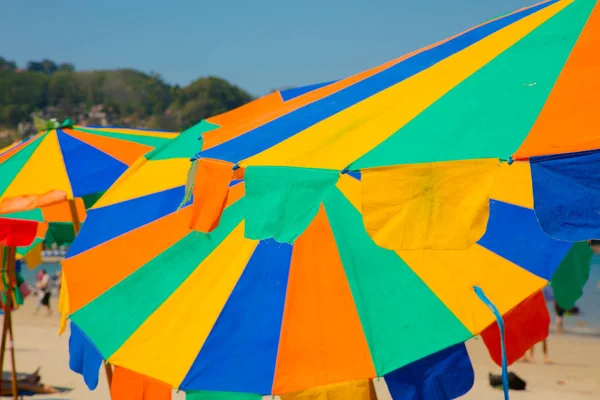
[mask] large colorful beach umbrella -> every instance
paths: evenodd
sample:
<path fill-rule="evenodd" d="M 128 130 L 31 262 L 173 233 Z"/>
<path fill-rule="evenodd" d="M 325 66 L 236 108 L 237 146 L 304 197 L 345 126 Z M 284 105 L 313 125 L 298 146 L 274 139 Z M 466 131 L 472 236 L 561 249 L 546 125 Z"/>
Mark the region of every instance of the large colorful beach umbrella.
<path fill-rule="evenodd" d="M 230 128 L 226 132 L 204 133 L 203 149 L 197 155 L 205 181 L 222 181 L 220 193 L 226 194 L 227 179 L 220 179 L 226 166 L 245 170 L 247 190 L 253 194 L 247 216 L 246 237 L 257 239 L 273 238 L 291 244 L 302 233 L 318 210 L 322 195 L 333 188 L 340 174 L 361 171 L 361 207 L 367 231 L 380 246 L 392 249 L 468 249 L 484 235 L 489 217 L 490 190 L 502 162 L 531 165 L 534 208 L 541 227 L 553 238 L 575 242 L 600 236 L 598 177 L 593 172 L 599 163 L 600 132 L 598 119 L 600 54 L 599 48 L 600 11 L 595 0 L 551 0 L 507 14 L 373 70 L 355 81 L 342 80 L 335 83 L 339 89 L 322 96 L 314 90 L 314 100 L 262 123 Z M 284 200 L 292 196 L 304 199 L 304 207 L 296 207 Z M 213 221 L 204 225 L 207 232 L 219 222 L 216 212 Z M 273 215 L 286 216 L 277 222 L 272 220 Z"/>
<path fill-rule="evenodd" d="M 330 216 L 325 204 L 350 172 L 362 171 L 361 196 L 353 197 L 366 223 L 361 227 L 381 246 L 391 248 L 413 271 L 421 261 L 431 270 L 442 274 L 451 268 L 434 267 L 436 262 L 442 266 L 451 265 L 452 256 L 461 255 L 457 264 L 467 265 L 487 277 L 489 263 L 485 256 L 493 253 L 533 274 L 539 285 L 551 278 L 558 265 L 578 247 L 540 235 L 552 245 L 535 244 L 537 261 L 531 264 L 515 244 L 505 247 L 507 232 L 533 244 L 541 232 L 533 211 L 532 189 L 540 180 L 531 181 L 529 163 L 516 163 L 511 167 L 497 161 L 509 159 L 522 144 L 496 135 L 507 128 L 491 116 L 492 111 L 502 110 L 502 116 L 528 114 L 533 121 L 526 131 L 514 129 L 526 137 L 538 115 L 530 110 L 511 109 L 511 101 L 482 113 L 491 122 L 489 131 L 477 138 L 472 128 L 462 137 L 462 120 L 469 129 L 481 118 L 471 112 L 484 103 L 476 90 L 493 88 L 487 98 L 504 99 L 497 92 L 512 86 L 503 81 L 512 65 L 521 68 L 521 63 L 500 63 L 521 54 L 564 73 L 566 60 L 579 36 L 574 27 L 582 29 L 595 4 L 582 0 L 574 2 L 548 2 L 498 18 L 463 34 L 368 72 L 354 81 L 343 80 L 308 93 L 313 98 L 302 105 L 280 107 L 277 112 L 241 125 L 205 131 L 196 169 L 198 178 L 194 190 L 194 205 L 175 211 L 179 200 L 163 186 L 125 203 L 125 187 L 94 211 L 98 221 L 113 214 L 119 221 L 81 235 L 64 267 L 93 262 L 91 254 L 100 248 L 134 267 L 107 284 L 98 298 L 84 300 L 80 315 L 93 314 L 95 303 L 114 289 L 132 281 L 144 267 L 160 258 L 160 251 L 134 260 L 125 255 L 122 245 L 152 240 L 159 248 L 162 239 L 170 250 L 180 239 L 155 235 L 181 223 L 183 235 L 195 235 L 209 242 L 224 228 L 229 207 L 220 219 L 220 211 L 209 215 L 210 219 L 196 225 L 197 219 L 215 204 L 231 204 L 240 195 L 237 180 L 244 175 L 240 172 L 226 174 L 226 169 L 240 169 L 245 173 L 246 189 L 240 220 L 244 219 L 244 241 L 256 241 L 272 237 L 296 246 L 323 212 Z M 460 89 L 472 94 L 472 101 L 454 101 L 456 113 L 435 114 L 439 128 L 407 130 L 416 124 L 416 116 L 427 115 L 439 108 L 434 103 L 452 97 Z M 474 296 L 476 283 L 458 284 L 466 292 L 439 294 L 428 278 L 418 276 L 456 316 L 451 304 L 454 297 L 463 304 L 467 292 Z M 527 183 L 521 187 L 510 180 L 507 186 L 521 193 L 517 197 L 495 195 L 492 191 L 505 174 L 516 174 Z M 498 289 L 483 287 L 485 294 L 504 313 L 510 309 L 498 293 L 523 283 L 513 277 Z M 120 337 L 124 342 L 112 345 L 119 363 L 139 329 L 135 327 Z M 526 290 L 514 292 L 511 307 L 540 289 L 534 284 Z M 567 50 L 558 47 L 549 32 L 573 39 Z M 546 80 L 521 84 L 536 93 L 549 85 Z M 129 214 L 129 210 L 152 204 L 153 213 Z M 389 152 L 373 158 L 371 152 L 392 143 Z M 532 71 L 531 60 L 526 60 L 518 80 Z M 521 223 L 504 226 L 495 237 L 493 227 L 510 220 Z M 514 218 L 503 215 L 494 222 L 495 209 L 502 208 Z M 543 59 L 548 54 L 563 55 L 563 62 Z M 531 170 L 544 165 L 545 159 L 532 159 Z M 461 121 L 451 119 L 464 107 L 468 111 Z M 193 232 L 192 226 L 213 232 L 204 235 Z M 213 182 L 224 184 L 207 191 L 201 191 Z M 388 157 L 406 157 L 380 166 Z M 361 164 L 367 154 L 378 162 Z M 527 105 L 540 103 L 539 98 L 528 98 Z M 548 42 L 552 49 L 531 45 Z M 137 360 L 126 366 L 138 371 Z M 149 326 L 159 320 L 147 315 Z M 159 378 L 173 384 L 172 376 Z M 413 301 L 395 304 L 400 309 Z M 217 307 L 219 318 L 226 311 Z M 481 247 L 488 250 L 473 256 Z M 463 327 L 474 321 L 467 317 Z M 181 217 L 187 209 L 189 220 Z M 159 279 L 169 280 L 170 272 Z M 464 312 L 472 312 L 470 303 Z"/>
<path fill-rule="evenodd" d="M 120 275 L 106 282 L 98 283 L 106 290 L 126 276 L 128 281 L 144 266 L 159 258 L 161 253 L 160 248 L 170 249 L 180 242 L 176 235 L 193 235 L 211 238 L 214 233 L 207 236 L 193 232 L 191 228 L 198 216 L 207 214 L 194 212 L 194 206 L 188 205 L 181 210 L 177 211 L 184 190 L 182 186 L 184 179 L 180 177 L 177 181 L 167 179 L 166 174 L 158 173 L 158 168 L 151 172 L 148 166 L 144 174 L 137 174 L 132 170 L 131 175 L 127 174 L 116 187 L 107 194 L 104 203 L 99 203 L 96 208 L 91 210 L 88 225 L 82 232 L 65 263 L 65 274 L 72 275 L 74 280 L 87 279 L 81 275 L 77 276 L 77 265 L 90 265 L 96 260 L 101 260 L 95 268 L 99 268 L 101 262 L 107 262 L 99 256 L 103 252 L 107 257 L 118 258 L 122 266 L 130 265 L 131 269 L 115 273 Z M 510 170 L 515 177 L 504 181 L 506 193 L 516 192 L 516 195 L 495 195 L 496 202 L 487 203 L 490 210 L 501 209 L 513 217 L 508 218 L 504 213 L 494 222 L 494 227 L 505 221 L 518 221 L 521 225 L 509 224 L 494 233 L 490 229 L 481 241 L 488 237 L 495 238 L 489 243 L 482 243 L 467 250 L 447 252 L 438 252 L 433 250 L 402 253 L 405 258 L 415 257 L 420 254 L 427 260 L 426 264 L 433 272 L 438 270 L 431 266 L 435 261 L 441 265 L 452 265 L 445 257 L 457 256 L 454 264 L 468 266 L 482 275 L 486 276 L 489 264 L 486 255 L 492 254 L 492 258 L 499 254 L 509 265 L 525 267 L 523 273 L 527 275 L 533 271 L 533 280 L 543 285 L 552 275 L 558 265 L 576 257 L 571 257 L 572 253 L 582 254 L 586 257 L 587 248 L 577 245 L 553 241 L 542 235 L 532 210 L 533 204 L 532 188 L 529 165 L 525 164 L 515 164 L 511 170 L 504 164 L 499 165 L 489 160 L 465 164 L 469 170 L 469 176 L 473 177 L 473 171 L 478 172 L 475 176 L 479 181 L 486 183 L 483 192 L 499 185 L 497 181 Z M 305 228 L 313 223 L 313 217 L 319 214 L 322 200 L 330 195 L 330 191 L 337 190 L 331 185 L 338 185 L 339 170 L 314 168 L 306 169 L 297 168 L 273 170 L 246 167 L 242 162 L 237 164 L 246 174 L 246 182 L 248 186 L 254 180 L 254 188 L 247 193 L 244 202 L 246 206 L 243 211 L 246 226 L 249 219 L 255 218 L 250 214 L 262 212 L 261 218 L 269 218 L 273 223 L 274 215 L 266 216 L 264 211 L 270 210 L 275 214 L 282 209 L 277 199 L 285 198 L 288 206 L 281 215 L 287 218 L 284 225 L 294 227 L 291 238 L 304 234 Z M 422 51 L 389 63 L 383 66 L 348 79 L 339 81 L 312 91 L 278 105 L 274 110 L 268 114 L 246 120 L 243 124 L 234 124 L 217 128 L 211 127 L 200 132 L 202 127 L 207 128 L 206 122 L 194 128 L 202 135 L 203 160 L 218 159 L 231 162 L 228 168 L 240 157 L 235 155 L 245 151 L 255 151 L 257 147 L 265 146 L 260 140 L 273 141 L 278 143 L 276 135 L 269 136 L 270 129 L 279 126 L 283 127 L 284 122 L 279 121 L 306 110 L 295 121 L 299 123 L 301 116 L 310 127 L 309 110 L 304 109 L 327 99 L 334 100 L 333 96 L 340 96 L 360 84 L 405 62 L 410 63 L 413 57 L 418 57 Z M 496 293 L 501 292 L 505 294 L 507 286 L 520 282 L 513 277 L 503 285 L 499 279 L 497 283 L 504 289 L 483 288 L 489 297 L 500 309 L 502 313 L 508 312 L 509 306 L 503 304 L 504 300 Z M 270 181 L 264 177 L 271 178 L 273 183 L 283 188 L 278 191 L 269 186 L 270 194 L 276 193 L 272 204 L 255 203 L 257 198 L 261 196 L 261 191 L 255 182 L 263 183 Z M 240 195 L 239 183 L 231 178 L 239 178 L 243 175 L 236 172 L 229 175 L 223 174 L 232 190 L 224 191 L 225 200 L 221 202 L 227 204 Z M 518 12 L 490 22 L 491 23 L 511 17 L 512 21 L 504 21 L 507 27 L 511 22 L 518 21 L 551 5 L 547 4 Z M 147 255 L 138 254 L 133 257 L 126 254 L 126 247 L 143 243 L 152 243 L 156 248 L 146 245 Z M 533 285 L 527 289 L 514 295 L 510 302 L 514 306 L 537 290 L 542 286 Z M 516 243 L 527 243 L 536 250 L 533 256 L 520 250 L 510 239 L 504 239 L 507 231 L 514 235 Z M 464 165 L 454 165 L 451 183 L 462 182 L 461 170 Z M 212 164 L 208 162 L 201 168 L 196 165 L 197 171 L 208 171 L 212 165 L 219 175 L 224 171 L 218 163 Z M 286 210 L 298 208 L 304 214 L 304 218 L 290 218 Z M 490 178 L 485 169 L 494 166 L 500 168 L 499 177 Z M 220 149 L 224 151 L 225 156 L 209 157 L 211 149 Z M 301 199 L 310 199 L 311 195 L 319 200 L 314 204 L 309 204 L 309 211 Z M 359 205 L 366 200 L 359 196 L 354 198 L 357 210 L 366 211 Z M 191 149 L 192 139 L 191 134 L 187 145 L 176 148 L 182 151 Z M 198 187 L 209 187 L 211 179 L 200 176 L 203 184 Z M 457 285 L 463 289 L 468 288 L 469 294 L 473 297 L 473 285 Z M 202 196 L 195 196 L 194 201 L 202 209 L 203 203 Z M 314 145 L 330 145 L 334 143 L 316 139 Z M 121 365 L 137 370 L 138 365 L 134 362 Z M 445 298 L 444 304 L 452 302 L 451 291 Z M 487 248 L 475 257 L 471 256 L 480 248 Z M 174 232 L 173 226 L 182 226 L 180 233 Z M 255 136 L 246 136 L 246 132 L 258 132 Z M 277 175 L 284 172 L 286 183 Z M 169 263 L 162 258 L 165 272 Z M 406 307 L 405 303 L 397 303 L 398 308 Z M 196 186 L 194 194 L 203 194 Z M 205 224 L 211 228 L 217 225 L 209 222 Z M 491 321 L 494 317 L 488 312 L 487 318 Z M 341 129 L 338 133 L 341 138 L 345 132 Z M 158 378 L 172 383 L 170 379 L 163 377 Z M 125 333 L 121 339 L 130 340 Z M 444 277 L 451 282 L 454 276 Z M 478 303 L 482 314 L 485 308 Z M 457 294 L 457 302 L 464 300 Z M 514 184 L 514 179 L 525 184 Z M 100 221 L 113 221 L 102 225 Z M 551 245 L 544 245 L 546 240 L 550 241 Z M 437 166 L 429 166 L 437 172 Z M 288 228 L 281 229 L 286 235 Z M 205 192 L 213 195 L 215 190 Z M 345 173 L 342 182 L 348 179 Z M 127 295 L 120 300 L 129 300 Z M 412 232 L 408 232 L 406 236 L 410 238 Z M 499 31 L 505 27 L 495 27 Z M 433 46 L 423 51 L 437 48 Z M 374 116 L 378 110 L 372 109 Z M 323 190 L 323 182 L 328 186 Z M 152 186 L 156 181 L 161 184 Z M 179 265 L 176 261 L 171 266 Z M 165 273 L 164 280 L 170 273 Z M 292 151 L 290 159 L 295 155 Z M 275 223 L 275 231 L 279 228 Z M 467 313 L 469 307 L 464 306 Z M 311 192 L 306 189 L 316 189 Z M 260 209 L 254 206 L 260 204 Z M 149 161 L 146 166 L 153 164 Z M 342 172 L 349 172 L 345 168 Z M 363 176 L 368 175 L 369 170 Z"/>
<path fill-rule="evenodd" d="M 96 128 L 73 126 L 69 121 L 59 128 L 40 133 L 34 137 L 9 148 L 0 155 L 0 211 L 5 212 L 13 211 L 5 202 L 10 199 L 28 196 L 59 192 L 69 199 L 100 193 L 108 189 L 119 176 L 140 157 L 161 146 L 177 135 L 173 133 L 125 128 Z M 26 206 L 30 209 L 36 208 L 34 202 Z"/>
<path fill-rule="evenodd" d="M 309 389 L 326 393 L 332 385 L 382 376 L 483 332 L 495 319 L 475 293 L 475 287 L 482 289 L 503 315 L 546 285 L 556 268 L 574 253 L 589 252 L 589 248 L 554 240 L 545 235 L 535 220 L 530 186 L 510 183 L 531 181 L 527 164 L 503 165 L 492 188 L 491 217 L 487 232 L 477 244 L 466 250 L 444 251 L 433 250 L 393 251 L 377 246 L 365 229 L 360 212 L 361 182 L 345 173 L 323 197 L 315 217 L 293 245 L 245 237 L 246 216 L 255 194 L 245 190 L 243 181 L 232 183 L 220 224 L 209 234 L 192 230 L 193 201 L 180 207 L 182 188 L 177 196 L 160 193 L 93 209 L 63 264 L 63 272 L 73 287 L 70 291 L 71 320 L 110 363 L 159 380 L 186 391 L 251 393 L 255 395 L 278 394 L 292 398 Z M 118 185 L 108 191 L 123 191 Z M 134 245 L 139 251 L 128 251 Z"/>

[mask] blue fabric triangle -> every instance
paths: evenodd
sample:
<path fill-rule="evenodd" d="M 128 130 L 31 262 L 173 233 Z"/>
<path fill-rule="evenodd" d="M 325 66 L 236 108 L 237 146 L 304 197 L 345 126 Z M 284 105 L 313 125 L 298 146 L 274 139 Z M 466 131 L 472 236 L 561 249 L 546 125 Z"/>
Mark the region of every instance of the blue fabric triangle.
<path fill-rule="evenodd" d="M 597 172 L 600 165 L 600 151 L 584 152 L 551 156 L 531 157 L 530 161 L 534 200 L 534 207 L 537 218 L 542 229 L 550 236 L 559 240 L 571 242 L 585 241 L 591 239 L 600 238 L 600 176 Z"/>
<path fill-rule="evenodd" d="M 572 243 L 555 240 L 545 234 L 540 226 L 533 210 L 495 200 L 490 200 L 490 215 L 485 235 L 479 240 L 478 244 L 534 274 L 547 280 L 551 279 L 554 273 L 571 248 Z"/>
<path fill-rule="evenodd" d="M 465 394 L 472 388 L 474 381 L 474 372 L 465 345 L 461 343 L 431 355 L 385 375 L 385 380 L 393 400 L 445 400 L 454 399 Z"/>
<path fill-rule="evenodd" d="M 287 286 L 287 282 L 292 254 L 292 246 L 278 243 L 272 239 L 260 242 L 247 264 L 205 343 L 180 386 L 181 390 L 198 390 L 222 392 L 270 393 L 273 385 Z"/>
<path fill-rule="evenodd" d="M 121 176 L 128 166 L 120 161 L 93 147 L 65 133 L 61 130 L 57 128 L 57 135 L 74 197 L 80 197 L 105 191 L 112 185 L 117 178 Z"/>
<path fill-rule="evenodd" d="M 70 357 L 69 366 L 71 370 L 83 376 L 84 381 L 89 389 L 93 390 L 97 387 L 99 376 L 99 372 L 103 359 L 101 355 L 79 328 L 74 324 L 70 323 L 69 353 Z"/>
<path fill-rule="evenodd" d="M 144 196 L 104 207 L 88 210 L 86 220 L 72 245 L 67 252 L 67 259 L 118 236 L 155 221 L 177 210 L 185 194 L 184 187 L 180 186 L 175 188 Z"/>

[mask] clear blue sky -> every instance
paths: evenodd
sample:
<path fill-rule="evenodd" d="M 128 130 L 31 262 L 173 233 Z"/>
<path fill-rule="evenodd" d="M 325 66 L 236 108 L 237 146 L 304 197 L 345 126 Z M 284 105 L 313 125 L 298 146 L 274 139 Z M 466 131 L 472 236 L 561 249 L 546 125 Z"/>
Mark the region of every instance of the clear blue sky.
<path fill-rule="evenodd" d="M 73 63 L 78 70 L 101 69 L 124 67 L 157 72 L 169 83 L 186 85 L 200 76 L 218 75 L 259 96 L 274 88 L 303 85 L 341 78 L 377 65 L 413 50 L 447 37 L 493 17 L 536 2 L 535 0 L 234 0 L 13 0 L 0 4 L 0 55 L 23 66 L 30 60 L 51 59 L 55 61 Z"/>

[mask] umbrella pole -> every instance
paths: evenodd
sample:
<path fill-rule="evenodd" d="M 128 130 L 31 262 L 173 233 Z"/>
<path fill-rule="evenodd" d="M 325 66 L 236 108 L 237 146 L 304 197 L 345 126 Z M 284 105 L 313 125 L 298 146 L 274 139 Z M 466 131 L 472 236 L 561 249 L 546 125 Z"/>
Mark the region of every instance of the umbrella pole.
<path fill-rule="evenodd" d="M 6 311 L 4 314 L 3 322 L 2 335 L 0 349 L 0 372 L 3 374 L 3 370 L 5 354 L 6 349 L 7 331 L 7 325 L 8 321 Z M 2 386 L 3 380 L 3 376 L 2 377 L 0 380 L 0 393 L 2 393 L 3 385 Z"/>
<path fill-rule="evenodd" d="M 81 224 L 77 210 L 77 206 L 74 198 L 69 200 L 68 199 L 70 211 L 73 224 L 73 228 L 76 236 L 80 230 Z M 109 394 L 111 389 L 112 381 L 112 376 L 113 374 L 112 367 L 107 361 L 104 365 L 105 370 L 109 389 Z"/>
<path fill-rule="evenodd" d="M 104 365 L 108 383 L 109 387 L 109 389 L 111 388 L 113 376 L 112 366 L 107 361 Z"/>
<path fill-rule="evenodd" d="M 16 360 L 14 346 L 14 342 L 12 324 L 12 312 L 9 312 L 6 317 L 8 318 L 7 328 L 9 336 L 9 349 L 11 354 L 12 380 L 12 389 L 14 400 L 18 400 L 17 375 L 16 364 Z"/>
<path fill-rule="evenodd" d="M 12 371 L 11 375 L 12 381 L 12 392 L 14 400 L 18 400 L 17 376 L 16 367 L 16 361 L 14 349 L 14 342 L 12 326 L 12 320 L 13 292 L 15 288 L 12 283 L 16 281 L 15 263 L 16 249 L 13 245 L 9 247 L 5 247 L 7 255 L 6 267 L 7 283 L 5 290 L 4 319 L 2 333 L 2 339 L 0 349 L 0 371 L 3 371 L 4 362 L 6 351 L 7 338 L 9 340 L 8 344 L 11 355 L 11 366 Z M 0 394 L 2 391 L 2 379 L 0 379 Z"/>

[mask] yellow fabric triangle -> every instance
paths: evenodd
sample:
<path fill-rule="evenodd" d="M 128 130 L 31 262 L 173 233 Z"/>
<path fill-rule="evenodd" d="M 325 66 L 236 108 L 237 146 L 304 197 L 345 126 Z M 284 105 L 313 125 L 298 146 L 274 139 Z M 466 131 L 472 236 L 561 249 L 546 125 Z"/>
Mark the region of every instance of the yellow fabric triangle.
<path fill-rule="evenodd" d="M 430 163 L 379 168 L 362 170 L 362 211 L 366 230 L 378 245 L 385 248 L 397 250 L 410 250 L 427 249 L 450 250 L 468 249 L 482 237 L 485 232 L 489 215 L 489 198 L 499 166 L 498 159 L 480 159 L 473 160 Z"/>
<path fill-rule="evenodd" d="M 44 194 L 53 191 L 60 191 L 65 192 L 68 199 L 73 197 L 72 190 L 65 166 L 56 131 L 52 131 L 46 135 L 35 151 L 27 161 L 5 192 L 3 193 L 2 198 L 8 198 L 27 195 L 40 194 Z"/>
<path fill-rule="evenodd" d="M 190 164 L 189 159 L 174 159 L 151 161 L 141 158 L 120 177 L 99 201 L 95 204 L 93 208 L 99 208 L 128 200 L 148 195 L 185 185 Z"/>
<path fill-rule="evenodd" d="M 507 163 L 502 163 L 499 169 L 491 194 L 491 198 L 497 200 L 527 208 L 533 209 L 533 194 L 531 172 L 529 162 L 514 162 L 511 166 Z"/>
<path fill-rule="evenodd" d="M 279 396 L 281 400 L 345 400 L 349 399 L 360 400 L 377 400 L 377 396 L 372 380 L 364 379 L 366 380 L 360 380 L 335 384 L 313 388 L 306 390 L 285 394 Z"/>
<path fill-rule="evenodd" d="M 42 263 L 42 253 L 43 243 L 39 243 L 39 244 L 30 249 L 23 257 L 29 269 L 33 269 Z"/>

